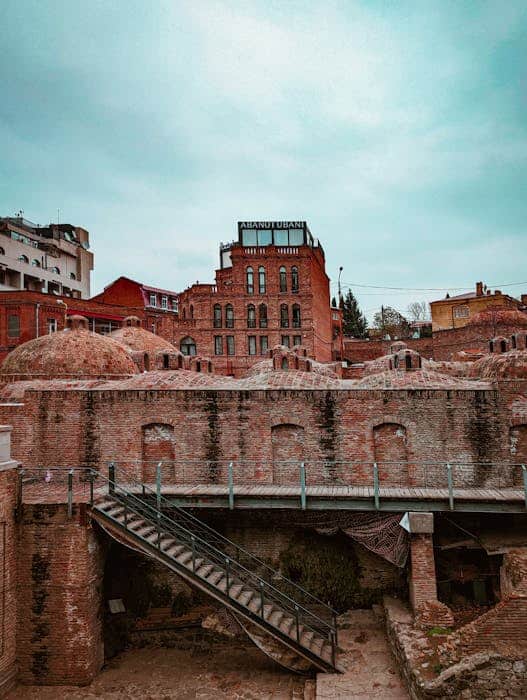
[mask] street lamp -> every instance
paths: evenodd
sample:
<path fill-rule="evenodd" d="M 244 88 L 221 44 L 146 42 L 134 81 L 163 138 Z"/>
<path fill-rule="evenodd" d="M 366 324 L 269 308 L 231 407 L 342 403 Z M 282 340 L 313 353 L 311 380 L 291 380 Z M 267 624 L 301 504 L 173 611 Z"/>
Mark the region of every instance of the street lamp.
<path fill-rule="evenodd" d="M 338 289 L 339 307 L 341 304 L 342 297 L 341 288 L 341 274 L 343 270 L 343 267 L 341 266 L 339 267 L 338 282 Z"/>

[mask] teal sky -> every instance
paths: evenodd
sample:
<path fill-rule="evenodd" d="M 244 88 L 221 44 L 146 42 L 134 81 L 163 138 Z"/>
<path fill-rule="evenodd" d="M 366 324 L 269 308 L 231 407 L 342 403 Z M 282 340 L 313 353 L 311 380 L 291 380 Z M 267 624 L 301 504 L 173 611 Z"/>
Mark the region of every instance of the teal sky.
<path fill-rule="evenodd" d="M 234 239 L 238 219 L 305 219 L 325 247 L 328 272 L 334 281 L 340 264 L 344 283 L 417 288 L 467 287 L 480 278 L 490 285 L 525 282 L 502 290 L 516 295 L 527 290 L 527 7 L 525 0 L 492 2 L 451 0 L 312 2 L 279 1 L 251 2 L 88 0 L 3 0 L 0 66 L 0 215 L 11 215 L 21 208 L 29 219 L 44 224 L 56 218 L 89 228 L 96 259 L 93 292 L 122 274 L 178 291 L 196 280 L 212 282 L 219 242 Z M 404 310 L 410 301 L 444 296 L 444 292 L 408 292 L 352 287 L 369 317 L 383 302 Z"/>

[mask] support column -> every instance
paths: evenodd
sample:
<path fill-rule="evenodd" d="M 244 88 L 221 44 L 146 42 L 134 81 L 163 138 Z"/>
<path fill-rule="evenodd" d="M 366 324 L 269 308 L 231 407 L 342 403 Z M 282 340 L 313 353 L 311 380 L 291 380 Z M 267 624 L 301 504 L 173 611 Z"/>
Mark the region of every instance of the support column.
<path fill-rule="evenodd" d="M 15 520 L 15 511 L 17 504 L 17 490 L 18 484 L 17 463 L 10 459 L 10 449 L 11 426 L 0 426 L 0 697 L 3 697 L 14 686 L 17 672 L 16 659 L 17 601 L 16 589 L 17 569 L 17 528 Z"/>
<path fill-rule="evenodd" d="M 408 513 L 408 529 L 410 533 L 411 566 L 410 581 L 410 600 L 417 624 L 424 627 L 432 627 L 436 626 L 449 627 L 453 625 L 453 617 L 449 608 L 437 600 L 437 587 L 433 541 L 434 522 L 433 513 Z"/>

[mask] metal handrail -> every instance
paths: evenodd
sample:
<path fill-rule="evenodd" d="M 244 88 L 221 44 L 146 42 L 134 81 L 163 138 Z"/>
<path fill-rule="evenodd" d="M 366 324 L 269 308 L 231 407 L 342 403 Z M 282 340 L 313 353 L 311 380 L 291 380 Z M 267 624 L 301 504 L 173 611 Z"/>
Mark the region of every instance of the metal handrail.
<path fill-rule="evenodd" d="M 218 542 L 235 549 L 238 554 L 242 554 L 266 570 L 275 577 L 277 577 L 282 580 L 318 605 L 322 606 L 326 609 L 333 615 L 338 614 L 331 607 L 293 582 L 288 579 L 260 559 L 237 544 L 233 542 L 181 507 L 173 505 L 171 501 L 152 489 L 144 483 L 133 480 L 129 480 L 131 484 L 136 486 L 143 495 L 149 495 L 154 498 L 159 505 L 165 504 L 167 509 L 173 512 L 177 512 L 180 517 L 195 526 L 200 530 L 204 531 Z M 99 472 L 92 470 L 103 479 L 113 483 L 120 488 L 123 488 L 115 479 L 107 478 Z"/>
<path fill-rule="evenodd" d="M 328 622 L 277 588 L 269 581 L 256 574 L 234 558 L 226 556 L 226 553 L 212 545 L 193 531 L 183 526 L 143 500 L 136 494 L 127 490 L 115 481 L 108 479 L 94 470 L 90 470 L 96 477 L 100 477 L 108 483 L 111 495 L 116 495 L 121 502 L 139 515 L 155 522 L 158 529 L 158 544 L 161 540 L 160 527 L 164 527 L 166 533 L 175 535 L 180 541 L 190 543 L 195 553 L 197 548 L 222 570 L 227 575 L 234 573 L 225 564 L 236 569 L 241 580 L 250 580 L 254 588 L 265 589 L 268 600 L 278 602 L 282 609 L 288 610 L 294 616 L 298 617 L 298 613 L 302 613 L 302 624 L 313 631 L 328 637 L 336 634 L 336 611 L 296 584 L 269 567 L 256 557 L 221 535 L 197 519 L 187 513 L 183 513 L 189 519 L 201 526 L 218 541 L 235 548 L 238 556 L 242 553 L 259 566 L 263 566 L 287 585 L 292 587 L 304 597 L 310 599 L 330 613 L 332 621 Z M 182 511 L 182 509 L 169 505 L 171 510 Z M 228 588 L 236 584 L 232 580 Z M 146 488 L 152 495 L 158 495 Z M 308 623 L 305 619 L 313 621 Z"/>

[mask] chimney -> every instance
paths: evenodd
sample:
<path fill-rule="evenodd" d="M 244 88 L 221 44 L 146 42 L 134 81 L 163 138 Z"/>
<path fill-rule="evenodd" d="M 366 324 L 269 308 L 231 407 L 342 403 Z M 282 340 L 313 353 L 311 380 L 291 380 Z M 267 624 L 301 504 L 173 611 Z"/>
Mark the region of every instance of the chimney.
<path fill-rule="evenodd" d="M 476 296 L 478 297 L 483 296 L 483 284 L 481 281 L 476 283 Z"/>

